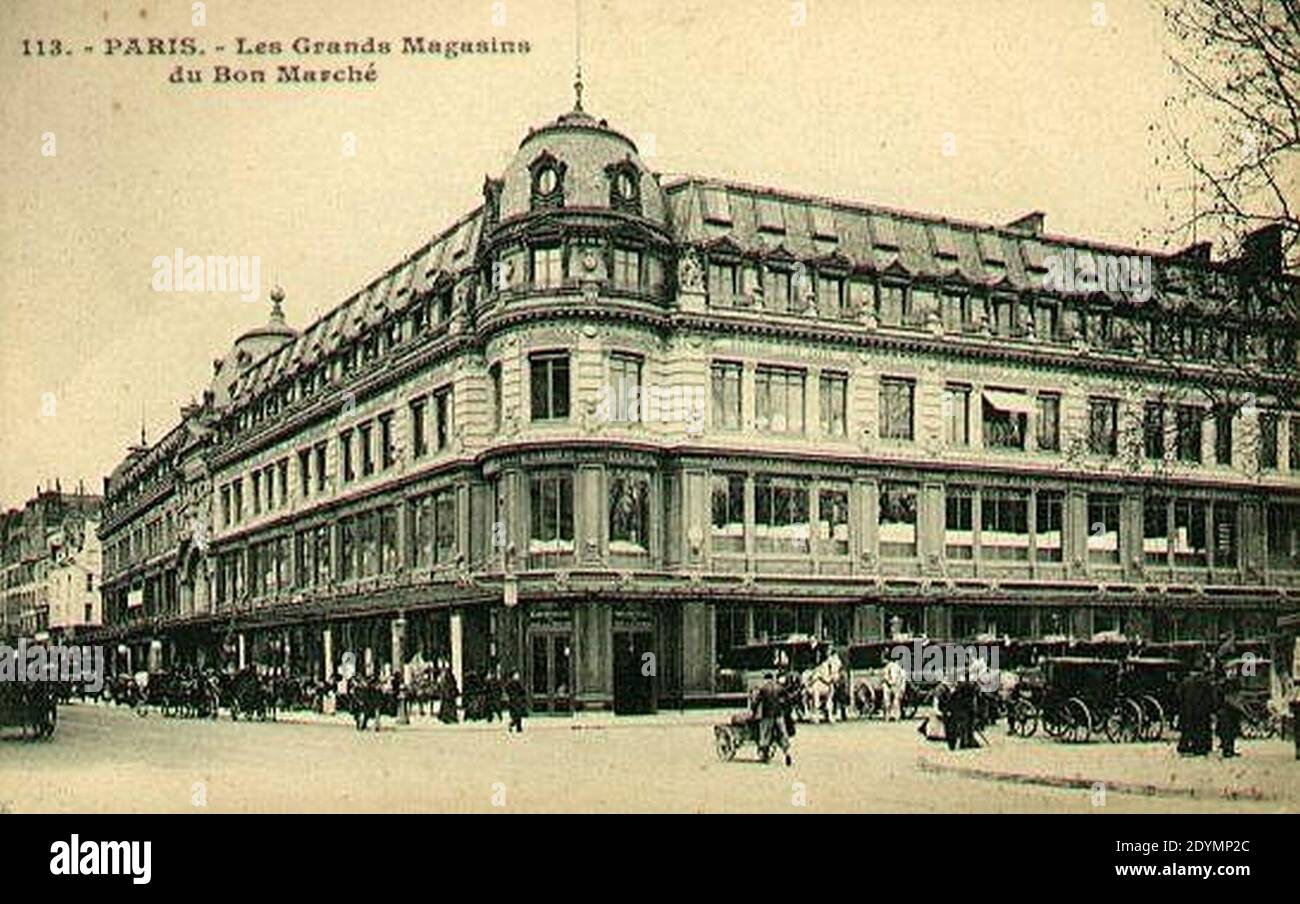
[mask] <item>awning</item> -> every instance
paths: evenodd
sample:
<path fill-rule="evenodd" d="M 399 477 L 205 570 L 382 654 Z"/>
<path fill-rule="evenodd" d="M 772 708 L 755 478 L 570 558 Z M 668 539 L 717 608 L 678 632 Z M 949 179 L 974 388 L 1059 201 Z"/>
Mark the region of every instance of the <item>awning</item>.
<path fill-rule="evenodd" d="M 1028 415 L 1032 413 L 1034 404 L 1033 399 L 1025 393 L 1019 393 L 986 389 L 983 393 L 984 400 L 996 409 L 1012 413 Z"/>

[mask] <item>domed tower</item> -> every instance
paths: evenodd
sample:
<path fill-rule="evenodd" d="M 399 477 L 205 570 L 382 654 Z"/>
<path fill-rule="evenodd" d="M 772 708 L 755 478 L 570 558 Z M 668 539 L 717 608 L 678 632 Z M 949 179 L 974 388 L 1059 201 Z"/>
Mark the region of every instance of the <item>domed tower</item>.
<path fill-rule="evenodd" d="M 262 326 L 249 329 L 238 337 L 224 359 L 214 362 L 214 373 L 211 388 L 215 405 L 220 408 L 225 407 L 229 402 L 231 395 L 230 391 L 239 375 L 250 365 L 298 338 L 298 331 L 289 326 L 286 322 L 282 307 L 285 296 L 283 289 L 277 286 L 270 293 L 272 308 L 268 322 Z"/>
<path fill-rule="evenodd" d="M 500 179 L 488 179 L 485 185 L 485 232 L 482 250 L 487 258 L 490 293 L 508 296 L 578 292 L 593 301 L 599 294 L 661 300 L 672 247 L 666 199 L 655 174 L 646 167 L 633 140 L 582 109 L 580 83 L 575 109 L 542 126 L 529 131 Z"/>

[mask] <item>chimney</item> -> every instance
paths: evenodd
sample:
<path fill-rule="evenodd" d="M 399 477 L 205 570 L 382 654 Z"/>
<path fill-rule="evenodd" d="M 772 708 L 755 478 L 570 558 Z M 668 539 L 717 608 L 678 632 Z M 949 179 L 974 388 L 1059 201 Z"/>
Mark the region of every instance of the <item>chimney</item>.
<path fill-rule="evenodd" d="M 1030 235 L 1037 236 L 1044 235 L 1045 213 L 1040 211 L 1033 211 L 1007 224 L 1006 228 Z"/>

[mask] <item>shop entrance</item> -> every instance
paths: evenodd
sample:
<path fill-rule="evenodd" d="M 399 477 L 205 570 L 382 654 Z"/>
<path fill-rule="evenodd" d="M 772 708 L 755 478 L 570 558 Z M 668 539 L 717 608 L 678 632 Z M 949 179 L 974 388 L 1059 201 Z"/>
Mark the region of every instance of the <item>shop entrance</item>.
<path fill-rule="evenodd" d="M 656 679 L 658 668 L 657 655 L 654 649 L 654 634 L 649 631 L 615 631 L 613 636 L 614 642 L 614 712 L 623 715 L 653 713 L 657 708 Z"/>
<path fill-rule="evenodd" d="M 530 633 L 529 682 L 531 702 L 530 709 L 534 712 L 549 712 L 566 713 L 572 711 L 572 675 L 573 665 L 571 631 L 541 631 L 535 630 Z"/>

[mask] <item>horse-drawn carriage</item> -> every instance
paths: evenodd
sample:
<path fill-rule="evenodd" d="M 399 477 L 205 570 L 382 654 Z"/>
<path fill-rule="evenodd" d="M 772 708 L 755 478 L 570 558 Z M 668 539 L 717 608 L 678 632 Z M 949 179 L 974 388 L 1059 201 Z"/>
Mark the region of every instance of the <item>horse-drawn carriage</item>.
<path fill-rule="evenodd" d="M 1087 742 L 1095 731 L 1102 730 L 1111 741 L 1136 740 L 1140 735 L 1142 720 L 1141 708 L 1130 698 L 1121 697 L 1120 690 L 1121 663 L 1115 660 L 1080 657 L 1053 657 L 1044 659 L 1042 701 L 1037 714 L 1046 733 L 1057 740 L 1078 743 Z"/>
<path fill-rule="evenodd" d="M 851 644 L 848 649 L 847 662 L 853 710 L 862 718 L 884 717 L 886 705 L 884 667 L 891 657 L 890 652 L 901 646 L 910 646 L 913 641 L 889 640 Z M 912 719 L 920 706 L 929 700 L 934 691 L 933 683 L 919 683 L 908 674 L 901 703 L 901 714 L 904 719 Z M 923 647 L 931 643 L 923 638 L 920 643 Z"/>
<path fill-rule="evenodd" d="M 0 682 L 0 728 L 15 727 L 20 728 L 24 738 L 47 739 L 53 735 L 57 723 L 58 709 L 58 696 L 55 682 L 49 681 Z"/>
<path fill-rule="evenodd" d="M 1134 703 L 1142 716 L 1137 740 L 1158 741 L 1163 737 L 1165 729 L 1174 727 L 1179 709 L 1179 686 L 1188 668 L 1181 659 L 1146 656 L 1134 656 L 1124 661 L 1119 688 L 1123 698 Z"/>
<path fill-rule="evenodd" d="M 1274 689 L 1273 661 L 1269 659 L 1249 655 L 1230 660 L 1222 664 L 1226 677 L 1237 679 L 1240 685 L 1240 697 L 1244 710 L 1241 725 L 1242 736 L 1246 738 L 1269 738 L 1278 733 L 1280 720 L 1270 707 Z"/>

